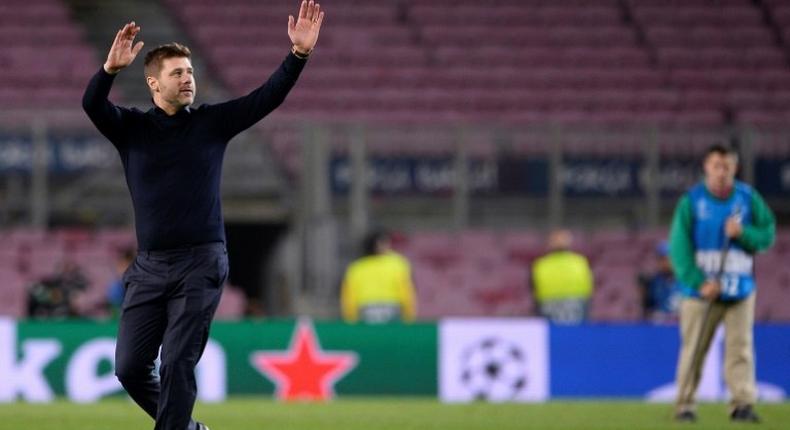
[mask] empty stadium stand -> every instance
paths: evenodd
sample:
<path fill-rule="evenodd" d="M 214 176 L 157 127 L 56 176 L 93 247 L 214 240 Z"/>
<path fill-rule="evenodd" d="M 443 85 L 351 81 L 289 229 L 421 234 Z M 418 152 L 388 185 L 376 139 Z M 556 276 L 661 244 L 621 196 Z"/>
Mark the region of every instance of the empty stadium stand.
<path fill-rule="evenodd" d="M 777 0 L 616 1 L 608 0 L 551 2 L 543 0 L 438 1 L 408 0 L 387 2 L 352 1 L 332 4 L 319 46 L 304 77 L 281 110 L 275 114 L 278 118 L 356 121 L 491 121 L 527 124 L 552 122 L 607 124 L 644 123 L 714 126 L 732 122 L 763 127 L 783 124 L 790 114 L 790 4 Z M 71 16 L 66 3 L 56 0 L 9 0 L 0 5 L 0 40 L 6 47 L 0 55 L 0 100 L 6 107 L 77 107 L 85 82 L 94 71 L 100 54 L 85 42 L 85 31 Z M 235 94 L 242 94 L 260 84 L 285 54 L 288 44 L 284 21 L 297 7 L 289 2 L 244 0 L 179 2 L 163 0 L 222 82 Z"/>
<path fill-rule="evenodd" d="M 790 117 L 790 9 L 783 1 L 717 0 L 663 1 L 617 0 L 572 1 L 522 0 L 444 0 L 354 1 L 330 4 L 318 47 L 305 73 L 282 107 L 263 126 L 275 155 L 290 174 L 299 175 L 299 142 L 304 133 L 286 125 L 308 121 L 374 124 L 503 124 L 523 127 L 551 124 L 570 126 L 614 127 L 631 126 L 692 129 L 710 129 L 732 124 L 765 129 L 785 125 Z M 245 0 L 179 2 L 164 0 L 229 90 L 240 96 L 260 84 L 285 55 L 289 42 L 283 26 L 287 16 L 296 12 L 295 3 Z M 453 142 L 425 144 L 403 138 L 392 146 L 371 139 L 374 154 L 401 152 L 423 153 L 426 146 L 450 151 Z M 688 147 L 685 141 L 664 141 L 661 148 Z M 605 147 L 618 153 L 622 147 L 640 148 L 640 144 L 614 145 L 610 141 Z M 583 150 L 597 150 L 597 143 L 582 142 Z"/>
<path fill-rule="evenodd" d="M 647 121 L 669 123 L 678 121 L 701 125 L 722 125 L 731 114 L 744 121 L 754 112 L 768 112 L 768 107 L 786 110 L 790 76 L 786 48 L 772 23 L 782 30 L 788 23 L 789 9 L 776 0 L 762 7 L 748 0 L 640 1 L 609 0 L 558 2 L 528 0 L 458 1 L 407 0 L 400 2 L 345 2 L 331 5 L 319 46 L 307 72 L 283 109 L 283 116 L 349 120 L 505 120 L 524 122 L 568 121 L 615 123 Z M 289 3 L 234 0 L 220 3 L 200 1 L 185 4 L 167 1 L 230 88 L 240 94 L 256 86 L 282 57 L 288 43 L 281 24 L 295 8 Z"/>
<path fill-rule="evenodd" d="M 74 23 L 70 17 L 68 8 L 61 0 L 4 0 L 0 5 L 0 43 L 3 47 L 0 56 L 0 103 L 4 108 L 46 108 L 61 107 L 80 108 L 82 94 L 87 81 L 96 70 L 99 63 L 94 50 L 84 40 L 82 28 Z"/>
<path fill-rule="evenodd" d="M 655 57 L 657 66 L 667 78 L 670 85 L 678 89 L 684 110 L 714 109 L 729 112 L 739 123 L 762 126 L 774 123 L 788 112 L 788 54 L 785 40 L 779 37 L 788 22 L 781 22 L 784 7 L 777 2 L 754 2 L 733 0 L 672 2 L 670 6 L 664 2 L 630 0 L 629 4 L 635 21 L 642 30 L 647 47 Z"/>

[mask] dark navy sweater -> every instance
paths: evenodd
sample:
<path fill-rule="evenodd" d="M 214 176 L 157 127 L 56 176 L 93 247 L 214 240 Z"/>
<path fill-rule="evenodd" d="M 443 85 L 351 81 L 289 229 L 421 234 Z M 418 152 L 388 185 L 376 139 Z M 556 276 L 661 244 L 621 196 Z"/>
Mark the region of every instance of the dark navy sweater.
<path fill-rule="evenodd" d="M 295 83 L 306 62 L 290 53 L 281 65 L 264 84 L 247 95 L 224 103 L 183 109 L 171 117 L 156 106 L 147 111 L 118 107 L 109 101 L 108 97 L 114 78 L 102 69 L 91 79 L 83 98 L 83 108 L 100 132 L 110 140 L 119 152 L 123 165 L 134 208 L 137 239 L 139 250 L 163 250 L 213 242 L 224 242 L 225 238 L 220 198 L 221 166 L 227 142 L 237 134 L 251 126 L 279 106 Z"/>

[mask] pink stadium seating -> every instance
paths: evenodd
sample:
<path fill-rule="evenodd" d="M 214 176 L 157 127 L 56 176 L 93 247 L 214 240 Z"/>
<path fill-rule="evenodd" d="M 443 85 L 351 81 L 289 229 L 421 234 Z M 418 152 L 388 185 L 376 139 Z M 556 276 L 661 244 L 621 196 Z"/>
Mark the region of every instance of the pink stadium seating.
<path fill-rule="evenodd" d="M 720 126 L 732 120 L 759 127 L 777 124 L 789 116 L 790 73 L 786 51 L 777 41 L 758 4 L 747 0 L 627 0 L 564 1 L 536 0 L 406 0 L 402 2 L 374 2 L 354 1 L 333 5 L 309 69 L 276 115 L 278 122 L 307 119 L 334 121 L 362 121 L 374 124 L 402 123 L 493 122 L 526 126 L 551 124 L 611 126 L 618 127 L 632 124 L 703 128 Z M 231 0 L 219 3 L 203 0 L 187 3 L 165 0 L 230 89 L 239 95 L 257 86 L 284 55 L 287 44 L 279 24 L 293 7 L 273 1 Z M 272 132 L 273 151 L 292 174 L 297 169 L 298 153 Z M 783 31 L 790 31 L 790 7 L 780 1 L 766 1 L 767 9 Z M 374 145 L 376 154 L 404 153 L 404 146 Z"/>
<path fill-rule="evenodd" d="M 0 268 L 0 284 L 3 288 L 0 288 L 0 316 L 22 317 L 26 314 L 27 304 L 26 291 L 24 287 L 24 279 L 16 270 L 5 268 Z"/>
<path fill-rule="evenodd" d="M 237 319 L 243 316 L 245 312 L 245 306 L 246 300 L 242 291 L 235 287 L 227 285 L 223 290 L 222 296 L 218 307 L 215 316 L 216 319 L 221 319 L 225 320 L 230 319 Z"/>
<path fill-rule="evenodd" d="M 691 4 L 677 4 L 677 7 L 667 7 L 663 5 L 650 6 L 642 4 L 639 0 L 630 0 L 636 18 L 641 22 L 647 25 L 671 25 L 681 27 L 708 26 L 734 27 L 741 26 L 758 26 L 762 24 L 762 17 L 759 9 L 754 7 L 745 1 L 737 4 L 722 6 L 714 2 L 701 3 L 697 5 Z"/>
<path fill-rule="evenodd" d="M 19 228 L 0 232 L 0 237 L 4 244 L 0 253 L 0 316 L 5 315 L 24 318 L 27 304 L 27 289 L 32 283 L 55 273 L 64 261 L 74 262 L 90 281 L 87 290 L 78 295 L 75 306 L 83 315 L 101 317 L 106 316 L 106 310 L 102 308 L 106 295 L 106 289 L 115 276 L 116 253 L 126 248 L 134 246 L 135 240 L 133 231 L 126 229 L 113 230 L 109 229 L 94 230 L 74 229 L 44 230 Z M 244 314 L 244 296 L 237 290 L 228 285 L 218 315 L 223 318 L 237 318 Z"/>
<path fill-rule="evenodd" d="M 660 90 L 662 77 L 650 68 L 649 55 L 636 43 L 636 33 L 622 22 L 617 2 L 535 2 L 499 1 L 483 4 L 462 0 L 449 9 L 440 2 L 407 1 L 399 9 L 394 3 L 374 4 L 356 2 L 334 6 L 332 25 L 322 32 L 322 44 L 311 63 L 314 72 L 306 75 L 300 84 L 283 107 L 283 118 L 296 111 L 311 117 L 358 119 L 399 118 L 414 120 L 428 115 L 437 119 L 493 118 L 522 117 L 519 112 L 555 112 L 567 110 L 572 104 L 570 93 L 565 100 L 560 92 L 573 88 L 623 88 Z M 194 32 L 193 36 L 234 91 L 242 93 L 260 83 L 263 64 L 275 65 L 284 54 L 282 37 L 274 26 L 260 25 L 291 12 L 284 6 L 269 4 L 258 6 L 254 2 L 235 0 L 221 5 L 203 1 L 171 8 Z M 631 107 L 620 93 L 592 93 L 589 99 L 605 98 L 590 108 L 628 111 Z M 649 96 L 644 109 L 665 110 L 669 96 L 654 102 Z M 544 93 L 512 93 L 514 87 L 548 91 Z M 480 93 L 461 94 L 460 89 L 481 89 Z M 464 32 L 457 31 L 457 23 L 464 23 Z M 631 99 L 641 100 L 643 94 L 635 93 Z M 445 93 L 425 89 L 453 89 Z M 504 24 L 509 31 L 495 31 Z"/>
<path fill-rule="evenodd" d="M 526 231 L 506 232 L 466 231 L 455 235 L 433 232 L 411 234 L 401 244 L 400 251 L 409 257 L 414 267 L 414 277 L 420 302 L 420 317 L 425 318 L 466 315 L 505 316 L 534 315 L 536 311 L 529 287 L 529 268 L 532 262 L 545 251 L 541 234 Z M 591 310 L 591 319 L 598 321 L 635 321 L 641 319 L 641 301 L 637 278 L 638 273 L 651 267 L 655 244 L 666 237 L 666 230 L 649 230 L 636 233 L 621 231 L 603 231 L 588 235 L 577 231 L 574 248 L 590 257 L 596 283 Z M 758 258 L 758 276 L 759 288 L 757 314 L 759 320 L 786 321 L 790 316 L 790 308 L 781 297 L 790 292 L 790 271 L 782 269 L 780 264 L 790 251 L 790 242 L 787 231 L 781 231 L 775 248 Z M 459 242 L 468 245 L 458 247 Z"/>
<path fill-rule="evenodd" d="M 0 6 L 0 43 L 4 47 L 0 52 L 0 81 L 4 84 L 0 90 L 0 105 L 18 108 L 47 107 L 78 107 L 87 81 L 97 68 L 99 63 L 91 47 L 85 42 L 79 26 L 74 24 L 66 5 L 58 0 L 32 0 L 24 2 L 4 1 Z"/>
<path fill-rule="evenodd" d="M 637 22 L 643 28 L 647 44 L 655 46 L 658 67 L 665 70 L 674 86 L 679 87 L 687 108 L 693 107 L 728 109 L 736 113 L 736 120 L 743 124 L 760 127 L 770 126 L 786 115 L 787 107 L 779 103 L 764 101 L 772 98 L 771 93 L 787 91 L 789 75 L 786 51 L 778 44 L 772 28 L 767 25 L 760 7 L 752 2 L 737 0 L 711 2 L 703 0 L 670 2 L 631 0 L 629 4 Z M 777 22 L 782 32 L 786 33 L 790 23 L 785 17 L 787 4 L 780 1 L 766 1 L 770 17 Z"/>
<path fill-rule="evenodd" d="M 546 0 L 449 1 L 407 0 L 400 2 L 346 1 L 333 6 L 311 69 L 278 114 L 284 120 L 304 112 L 308 118 L 420 122 L 429 112 L 435 120 L 497 119 L 506 122 L 543 122 L 613 124 L 648 121 L 706 126 L 721 124 L 725 116 L 709 114 L 713 109 L 735 111 L 735 119 L 758 125 L 774 122 L 762 118 L 786 116 L 787 104 L 757 102 L 764 94 L 790 90 L 790 74 L 785 45 L 790 38 L 790 5 L 783 1 L 765 0 L 765 10 L 749 0 L 706 1 L 579 0 L 558 2 Z M 95 68 L 96 59 L 62 1 L 55 0 L 8 1 L 0 5 L 0 43 L 7 47 L 0 54 L 0 80 L 9 84 L 0 89 L 0 103 L 17 106 L 75 106 L 86 81 Z M 241 94 L 258 85 L 285 54 L 287 43 L 281 23 L 294 6 L 283 2 L 242 0 L 181 2 L 165 1 L 233 93 Z M 488 94 L 465 103 L 470 94 L 453 97 L 423 93 L 426 88 L 479 89 Z M 644 100 L 645 91 L 663 92 L 658 101 L 649 96 L 643 104 L 632 106 L 626 100 Z M 536 94 L 524 93 L 508 102 L 513 87 L 545 91 Z M 621 91 L 580 94 L 578 90 L 617 89 Z M 775 22 L 782 37 L 779 41 L 769 22 Z M 579 94 L 577 105 L 568 94 Z M 349 93 L 331 93 L 344 88 Z"/>

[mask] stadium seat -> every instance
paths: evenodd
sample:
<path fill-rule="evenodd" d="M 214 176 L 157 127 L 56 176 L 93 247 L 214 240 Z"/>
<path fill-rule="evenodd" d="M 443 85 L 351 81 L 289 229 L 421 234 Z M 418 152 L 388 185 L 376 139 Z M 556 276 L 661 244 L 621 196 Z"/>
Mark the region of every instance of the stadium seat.
<path fill-rule="evenodd" d="M 78 106 L 86 82 L 96 69 L 97 60 L 92 49 L 85 41 L 80 26 L 75 24 L 65 4 L 58 0 L 31 0 L 18 4 L 4 2 L 0 7 L 0 42 L 4 47 L 0 54 L 0 77 L 5 85 L 0 91 L 0 105 L 26 108 Z"/>

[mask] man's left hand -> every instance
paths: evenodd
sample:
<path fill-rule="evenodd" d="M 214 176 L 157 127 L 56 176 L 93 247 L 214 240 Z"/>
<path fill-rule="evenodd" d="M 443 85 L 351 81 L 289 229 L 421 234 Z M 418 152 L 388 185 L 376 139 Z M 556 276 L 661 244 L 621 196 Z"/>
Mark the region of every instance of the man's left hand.
<path fill-rule="evenodd" d="M 740 218 L 736 216 L 732 216 L 727 219 L 725 226 L 725 233 L 728 238 L 736 239 L 740 237 L 743 231 L 743 229 Z"/>
<path fill-rule="evenodd" d="M 320 10 L 320 5 L 313 0 L 303 0 L 300 9 L 296 22 L 293 16 L 289 15 L 288 30 L 288 34 L 297 52 L 301 54 L 309 54 L 316 44 L 320 29 L 324 16 L 324 12 Z"/>

